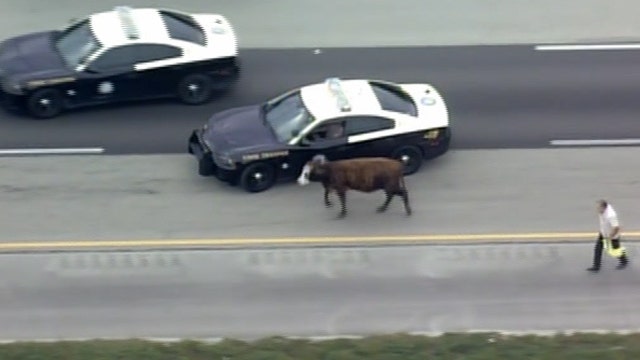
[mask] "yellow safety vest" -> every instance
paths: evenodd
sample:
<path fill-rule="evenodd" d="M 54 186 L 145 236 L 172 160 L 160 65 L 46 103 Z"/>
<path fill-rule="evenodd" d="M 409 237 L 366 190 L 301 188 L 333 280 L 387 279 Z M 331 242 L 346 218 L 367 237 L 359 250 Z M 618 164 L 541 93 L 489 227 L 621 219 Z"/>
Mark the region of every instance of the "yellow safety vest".
<path fill-rule="evenodd" d="M 609 255 L 613 257 L 617 258 L 621 256 L 625 253 L 626 249 L 621 244 L 619 248 L 615 249 L 613 247 L 612 242 L 610 238 L 603 238 L 603 243 L 604 247 Z"/>

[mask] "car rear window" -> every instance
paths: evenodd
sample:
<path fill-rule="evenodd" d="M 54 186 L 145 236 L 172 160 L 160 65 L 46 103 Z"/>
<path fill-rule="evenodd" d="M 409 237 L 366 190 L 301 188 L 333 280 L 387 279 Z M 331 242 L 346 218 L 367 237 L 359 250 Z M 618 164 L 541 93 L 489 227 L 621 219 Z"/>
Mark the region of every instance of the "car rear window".
<path fill-rule="evenodd" d="M 372 81 L 370 84 L 383 109 L 387 111 L 399 112 L 413 116 L 417 115 L 416 105 L 409 95 L 407 94 L 401 89 L 395 86 Z"/>
<path fill-rule="evenodd" d="M 166 26 L 171 38 L 190 42 L 204 46 L 206 43 L 206 36 L 204 31 L 196 21 L 191 16 L 165 10 L 161 10 L 160 14 Z"/>

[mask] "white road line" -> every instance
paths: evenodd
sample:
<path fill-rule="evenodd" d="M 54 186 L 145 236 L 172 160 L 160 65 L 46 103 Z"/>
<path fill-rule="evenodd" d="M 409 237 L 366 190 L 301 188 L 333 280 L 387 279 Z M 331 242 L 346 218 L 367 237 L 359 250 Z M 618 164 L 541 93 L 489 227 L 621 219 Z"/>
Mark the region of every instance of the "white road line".
<path fill-rule="evenodd" d="M 0 149 L 0 156 L 34 155 L 82 155 L 101 154 L 105 152 L 105 148 L 36 148 L 31 149 L 25 148 L 23 149 Z"/>
<path fill-rule="evenodd" d="M 633 50 L 640 49 L 640 44 L 598 44 L 580 45 L 577 44 L 573 45 L 539 45 L 535 46 L 535 50 L 540 51 L 568 51 L 601 50 Z"/>
<path fill-rule="evenodd" d="M 640 139 L 584 139 L 582 140 L 554 140 L 550 141 L 550 145 L 555 146 L 605 146 L 628 145 L 640 145 Z"/>

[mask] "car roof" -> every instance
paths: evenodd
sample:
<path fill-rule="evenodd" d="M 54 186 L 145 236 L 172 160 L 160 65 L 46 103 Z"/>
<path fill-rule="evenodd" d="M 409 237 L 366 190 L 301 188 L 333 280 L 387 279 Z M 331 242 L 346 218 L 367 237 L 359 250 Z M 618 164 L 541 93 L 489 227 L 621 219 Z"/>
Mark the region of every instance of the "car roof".
<path fill-rule="evenodd" d="M 329 78 L 323 82 L 305 86 L 301 88 L 301 96 L 304 103 L 308 110 L 317 121 L 321 122 L 328 119 L 356 114 L 376 114 L 382 112 L 381 105 L 368 80 L 356 79 L 352 79 L 342 80 L 338 78 Z M 344 104 L 348 111 L 343 111 L 338 97 L 343 97 Z M 335 86 L 335 90 L 332 90 L 332 86 Z"/>
<path fill-rule="evenodd" d="M 158 9 L 148 8 L 132 8 L 124 6 L 120 6 L 108 11 L 93 14 L 89 16 L 90 25 L 94 34 L 101 44 L 108 47 L 119 45 L 134 41 L 139 41 L 159 43 L 170 41 L 170 38 L 164 22 Z M 129 34 L 135 34 L 137 35 L 135 39 L 129 38 Z"/>

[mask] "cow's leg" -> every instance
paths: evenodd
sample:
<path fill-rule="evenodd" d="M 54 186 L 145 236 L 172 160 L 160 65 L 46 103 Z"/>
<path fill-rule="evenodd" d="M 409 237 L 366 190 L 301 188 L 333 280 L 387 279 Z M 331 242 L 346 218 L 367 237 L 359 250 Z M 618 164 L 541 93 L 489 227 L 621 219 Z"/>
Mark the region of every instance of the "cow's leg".
<path fill-rule="evenodd" d="M 403 200 L 404 205 L 406 213 L 409 217 L 412 213 L 412 210 L 410 204 L 408 193 L 407 189 L 406 188 L 402 188 L 399 193 Z"/>
<path fill-rule="evenodd" d="M 390 203 L 393 198 L 394 194 L 394 192 L 387 190 L 385 190 L 385 201 L 382 205 L 377 208 L 377 212 L 380 213 L 385 212 L 387 209 Z"/>
<path fill-rule="evenodd" d="M 332 205 L 331 201 L 329 200 L 329 196 L 331 189 L 327 186 L 325 186 L 324 189 L 324 201 L 325 207 L 331 207 Z"/>
<path fill-rule="evenodd" d="M 342 189 L 336 189 L 336 191 L 340 200 L 341 208 L 341 210 L 338 216 L 338 218 L 343 218 L 345 217 L 347 212 L 346 205 L 346 190 Z"/>

